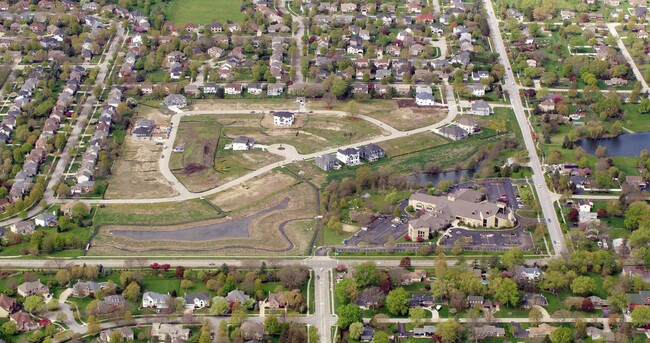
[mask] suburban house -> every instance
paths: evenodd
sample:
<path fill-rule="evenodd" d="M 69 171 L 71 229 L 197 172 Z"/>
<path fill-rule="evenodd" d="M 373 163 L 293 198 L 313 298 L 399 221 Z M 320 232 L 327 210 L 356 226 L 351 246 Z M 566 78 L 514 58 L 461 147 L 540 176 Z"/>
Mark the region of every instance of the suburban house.
<path fill-rule="evenodd" d="M 249 300 L 251 298 L 247 294 L 237 289 L 229 292 L 225 298 L 225 300 L 232 304 L 236 302 L 243 304 Z"/>
<path fill-rule="evenodd" d="M 93 297 L 96 292 L 103 289 L 105 283 L 97 283 L 93 281 L 78 281 L 74 286 L 73 284 L 71 296 L 78 298 Z"/>
<path fill-rule="evenodd" d="M 516 273 L 516 277 L 521 280 L 525 280 L 532 281 L 541 279 L 542 274 L 542 270 L 540 268 L 536 267 L 529 268 L 521 266 L 517 269 Z"/>
<path fill-rule="evenodd" d="M 616 341 L 614 333 L 610 331 L 609 332 L 605 332 L 605 331 L 596 327 L 591 326 L 586 328 L 586 333 L 593 341 L 597 341 L 614 342 Z"/>
<path fill-rule="evenodd" d="M 244 136 L 240 136 L 236 138 L 235 138 L 232 143 L 232 150 L 236 151 L 247 150 L 251 149 L 254 145 L 254 139 L 249 137 Z"/>
<path fill-rule="evenodd" d="M 430 234 L 448 228 L 453 220 L 460 220 L 461 224 L 473 227 L 493 227 L 498 228 L 513 227 L 516 223 L 514 212 L 506 204 L 498 202 L 494 203 L 485 201 L 481 201 L 482 193 L 469 189 L 461 189 L 446 196 L 435 196 L 422 193 L 413 193 L 409 199 L 408 205 L 413 207 L 414 211 L 423 212 L 419 217 L 408 222 L 408 234 L 412 240 L 419 238 L 428 239 Z"/>
<path fill-rule="evenodd" d="M 9 316 L 11 321 L 15 323 L 19 331 L 23 332 L 27 332 L 35 330 L 39 328 L 38 323 L 32 319 L 30 315 L 22 311 L 14 313 Z"/>
<path fill-rule="evenodd" d="M 182 325 L 176 324 L 169 324 L 153 323 L 151 327 L 151 336 L 156 337 L 159 341 L 170 342 L 180 342 L 188 340 L 191 330 L 189 329 L 184 329 Z"/>
<path fill-rule="evenodd" d="M 414 283 L 422 282 L 426 277 L 426 271 L 421 269 L 417 269 L 412 272 L 403 274 L 402 275 L 400 281 L 401 286 L 402 285 L 410 285 Z"/>
<path fill-rule="evenodd" d="M 256 95 L 261 95 L 263 91 L 263 87 L 261 83 L 252 83 L 247 85 L 247 91 L 249 94 Z"/>
<path fill-rule="evenodd" d="M 482 296 L 468 296 L 467 299 L 468 303 L 470 307 L 482 307 L 484 302 L 484 297 Z"/>
<path fill-rule="evenodd" d="M 546 99 L 542 101 L 538 106 L 543 112 L 549 112 L 555 110 L 555 103 L 550 99 Z"/>
<path fill-rule="evenodd" d="M 130 327 L 120 327 L 122 328 L 113 329 L 115 330 L 109 329 L 103 330 L 100 334 L 100 341 L 108 343 L 109 342 L 111 337 L 115 332 L 119 333 L 123 340 L 126 341 L 134 340 L 134 333 Z"/>
<path fill-rule="evenodd" d="M 273 115 L 274 126 L 292 126 L 295 120 L 295 117 L 293 113 L 289 112 L 274 112 Z"/>
<path fill-rule="evenodd" d="M 317 156 L 315 159 L 315 164 L 320 168 L 325 171 L 335 170 L 340 168 L 340 165 L 338 160 L 334 155 L 330 154 L 322 154 L 324 155 Z"/>
<path fill-rule="evenodd" d="M 98 303 L 98 313 L 109 313 L 123 310 L 126 304 L 125 298 L 121 295 L 112 295 L 106 296 L 103 300 Z"/>
<path fill-rule="evenodd" d="M 284 309 L 286 308 L 286 304 L 284 300 L 282 300 L 283 294 L 285 292 L 279 292 L 275 293 L 269 293 L 269 296 L 265 300 L 260 303 L 260 308 L 277 309 Z"/>
<path fill-rule="evenodd" d="M 630 310 L 631 310 L 638 306 L 650 306 L 650 291 L 640 291 L 637 293 L 627 294 L 630 300 L 629 305 Z"/>
<path fill-rule="evenodd" d="M 476 119 L 469 117 L 461 117 L 456 123 L 457 126 L 471 134 L 478 132 L 481 130 L 480 125 L 479 127 L 478 122 Z"/>
<path fill-rule="evenodd" d="M 226 84 L 224 88 L 224 93 L 230 95 L 237 95 L 242 93 L 243 86 L 240 84 Z"/>
<path fill-rule="evenodd" d="M 505 337 L 505 329 L 503 328 L 497 327 L 493 325 L 484 325 L 473 328 L 470 332 L 469 340 L 484 340 L 488 338 L 497 337 Z"/>
<path fill-rule="evenodd" d="M 485 116 L 487 116 L 493 113 L 493 111 L 489 104 L 486 101 L 482 100 L 477 100 L 472 103 L 469 112 L 471 114 Z"/>
<path fill-rule="evenodd" d="M 142 300 L 142 308 L 151 308 L 164 309 L 168 308 L 169 304 L 168 304 L 171 299 L 170 295 L 165 294 L 161 294 L 156 292 L 144 292 Z"/>
<path fill-rule="evenodd" d="M 35 229 L 35 226 L 33 222 L 29 221 L 20 221 L 10 225 L 10 228 L 11 232 L 22 235 L 25 235 L 33 233 Z"/>
<path fill-rule="evenodd" d="M 471 91 L 472 96 L 479 97 L 480 97 L 485 95 L 485 85 L 481 84 L 469 84 L 471 85 L 467 85 L 467 89 Z"/>
<path fill-rule="evenodd" d="M 210 306 L 210 294 L 206 292 L 201 292 L 199 293 L 195 293 L 187 295 L 186 294 L 184 298 L 186 303 L 185 308 L 193 310 L 204 308 Z"/>
<path fill-rule="evenodd" d="M 15 299 L 4 294 L 0 294 L 0 318 L 6 318 L 11 314 L 17 311 L 18 309 L 18 304 L 16 300 Z"/>
<path fill-rule="evenodd" d="M 633 186 L 641 190 L 646 189 L 647 185 L 642 176 L 626 176 L 626 182 L 628 185 Z"/>
<path fill-rule="evenodd" d="M 131 132 L 133 136 L 140 138 L 146 138 L 151 137 L 153 130 L 155 126 L 155 122 L 153 120 L 145 118 L 139 118 L 136 122 Z"/>
<path fill-rule="evenodd" d="M 376 144 L 370 143 L 371 144 L 364 145 L 359 148 L 359 154 L 361 158 L 370 162 L 376 161 L 384 157 L 385 153 L 383 149 Z"/>
<path fill-rule="evenodd" d="M 203 90 L 204 94 L 216 94 L 219 88 L 219 85 L 212 83 L 205 83 L 203 87 Z"/>
<path fill-rule="evenodd" d="M 411 293 L 411 298 L 409 301 L 409 307 L 417 307 L 419 306 L 424 307 L 431 306 L 434 304 L 434 300 L 432 295 L 430 293 L 426 294 L 420 293 Z"/>
<path fill-rule="evenodd" d="M 415 101 L 418 106 L 434 106 L 435 104 L 435 100 L 432 94 L 433 93 L 419 92 L 421 93 L 416 93 L 416 96 Z"/>
<path fill-rule="evenodd" d="M 633 276 L 638 276 L 642 278 L 645 282 L 650 282 L 650 271 L 644 266 L 624 266 L 621 273 L 622 275 Z"/>
<path fill-rule="evenodd" d="M 57 225 L 57 217 L 55 212 L 44 212 L 35 217 L 35 225 L 37 226 L 48 227 L 52 227 Z"/>
<path fill-rule="evenodd" d="M 435 329 L 437 328 L 433 325 L 425 325 L 421 327 L 417 327 L 413 328 L 413 336 L 416 337 L 432 337 L 435 333 Z"/>
<path fill-rule="evenodd" d="M 538 338 L 550 336 L 556 329 L 557 331 L 557 327 L 548 325 L 549 324 L 543 323 L 536 327 L 531 327 L 527 329 L 529 338 Z"/>
<path fill-rule="evenodd" d="M 281 84 L 276 84 L 278 83 L 274 84 L 268 84 L 267 87 L 267 95 L 270 96 L 278 96 L 282 94 L 284 90 L 284 86 Z"/>
<path fill-rule="evenodd" d="M 521 305 L 524 308 L 529 309 L 533 307 L 534 306 L 547 306 L 548 302 L 547 298 L 543 295 L 539 294 L 525 293 L 522 298 Z"/>
<path fill-rule="evenodd" d="M 180 94 L 171 94 L 166 97 L 162 103 L 162 106 L 169 108 L 169 107 L 173 107 L 182 108 L 187 106 L 187 102 L 185 96 L 184 96 Z"/>
<path fill-rule="evenodd" d="M 344 164 L 349 166 L 353 166 L 361 163 L 360 161 L 360 157 L 359 150 L 355 148 L 348 148 L 344 149 L 338 149 L 337 151 L 336 158 Z"/>
<path fill-rule="evenodd" d="M 22 284 L 17 287 L 17 292 L 20 296 L 25 297 L 36 295 L 45 295 L 49 294 L 49 288 L 41 283 L 40 280 L 30 282 L 26 282 Z"/>
<path fill-rule="evenodd" d="M 439 133 L 444 137 L 448 138 L 455 141 L 460 140 L 466 139 L 468 136 L 468 132 L 456 125 L 449 125 L 449 126 L 439 129 Z"/>

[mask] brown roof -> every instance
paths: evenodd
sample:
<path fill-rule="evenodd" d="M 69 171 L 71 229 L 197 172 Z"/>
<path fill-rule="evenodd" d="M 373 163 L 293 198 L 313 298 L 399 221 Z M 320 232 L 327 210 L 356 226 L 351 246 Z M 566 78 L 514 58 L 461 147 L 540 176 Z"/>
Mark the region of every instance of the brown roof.
<path fill-rule="evenodd" d="M 4 294 L 0 294 L 0 307 L 7 311 L 8 312 L 12 312 L 14 311 L 17 304 L 16 300 Z"/>

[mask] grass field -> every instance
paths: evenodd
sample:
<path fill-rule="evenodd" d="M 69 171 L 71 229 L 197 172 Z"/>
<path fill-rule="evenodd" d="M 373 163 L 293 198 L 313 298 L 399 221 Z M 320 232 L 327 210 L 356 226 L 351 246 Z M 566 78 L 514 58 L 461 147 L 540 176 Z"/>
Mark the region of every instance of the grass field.
<path fill-rule="evenodd" d="M 172 225 L 216 218 L 221 214 L 216 209 L 205 201 L 197 199 L 180 202 L 153 204 L 107 205 L 99 209 L 95 219 L 95 224 L 100 226 L 109 224 L 114 225 L 126 224 L 131 225 Z"/>
<path fill-rule="evenodd" d="M 237 22 L 242 22 L 245 16 L 240 10 L 241 0 L 174 0 L 167 4 L 161 3 L 164 12 L 169 21 L 180 24 L 194 23 L 195 24 L 208 24 L 216 21 L 224 24 L 228 21 Z"/>

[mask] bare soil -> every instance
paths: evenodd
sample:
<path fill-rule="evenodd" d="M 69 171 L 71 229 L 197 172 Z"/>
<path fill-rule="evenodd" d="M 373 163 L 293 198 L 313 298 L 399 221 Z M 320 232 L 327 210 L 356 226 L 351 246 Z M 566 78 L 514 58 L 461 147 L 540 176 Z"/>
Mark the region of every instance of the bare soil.
<path fill-rule="evenodd" d="M 225 211 L 232 211 L 243 206 L 255 203 L 283 189 L 296 182 L 294 178 L 283 173 L 277 172 L 270 172 L 245 183 L 240 186 L 235 187 L 215 195 L 210 201 Z"/>

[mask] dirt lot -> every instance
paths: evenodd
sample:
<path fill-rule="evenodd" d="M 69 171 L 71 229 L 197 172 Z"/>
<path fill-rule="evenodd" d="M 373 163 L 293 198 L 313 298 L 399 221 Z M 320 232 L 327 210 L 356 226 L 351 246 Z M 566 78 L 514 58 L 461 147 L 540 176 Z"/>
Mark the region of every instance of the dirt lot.
<path fill-rule="evenodd" d="M 352 100 L 350 101 L 337 101 L 332 104 L 332 110 L 346 111 L 352 114 L 361 114 L 370 116 L 383 122 L 399 130 L 403 131 L 423 127 L 434 124 L 442 120 L 447 114 L 447 110 L 443 108 L 424 108 L 414 107 L 398 108 L 398 100 L 377 100 L 358 102 Z M 311 110 L 327 109 L 325 101 L 316 100 L 307 102 L 307 108 Z"/>
<path fill-rule="evenodd" d="M 125 144 L 122 149 L 121 156 L 114 164 L 105 197 L 109 199 L 146 198 L 170 197 L 178 194 L 175 190 L 162 175 L 159 170 L 159 162 L 162 146 L 157 145 L 153 142 L 149 141 L 135 142 L 130 137 L 126 137 Z"/>
<path fill-rule="evenodd" d="M 235 110 L 239 111 L 244 110 L 294 110 L 298 111 L 299 107 L 294 99 L 274 98 L 269 98 L 267 99 L 214 99 L 196 100 L 193 106 L 193 110 Z"/>
<path fill-rule="evenodd" d="M 316 199 L 314 190 L 306 183 L 298 183 L 284 188 L 266 197 L 260 196 L 259 200 L 252 204 L 239 203 L 243 206 L 231 212 L 225 218 L 208 220 L 193 223 L 164 226 L 155 225 L 139 226 L 125 224 L 119 225 L 105 225 L 100 228 L 98 235 L 93 241 L 90 255 L 120 255 L 143 254 L 158 255 L 162 254 L 187 255 L 267 255 L 271 254 L 292 255 L 304 255 L 317 226 L 313 219 L 316 213 Z M 161 240 L 157 241 L 135 240 L 110 234 L 110 230 L 170 230 L 187 229 L 199 226 L 226 222 L 253 215 L 287 201 L 286 208 L 276 210 L 257 216 L 248 223 L 248 237 L 222 238 L 205 241 L 192 242 Z"/>
<path fill-rule="evenodd" d="M 279 191 L 296 182 L 294 178 L 283 173 L 277 172 L 270 172 L 245 183 L 241 186 L 235 187 L 215 195 L 211 202 L 220 208 L 225 211 L 231 211 L 241 207 L 246 204 L 253 204 Z"/>

